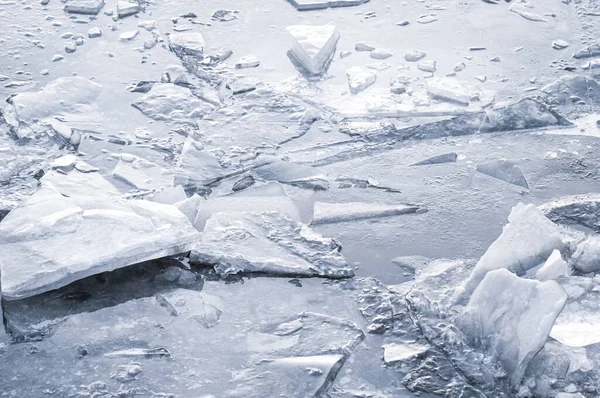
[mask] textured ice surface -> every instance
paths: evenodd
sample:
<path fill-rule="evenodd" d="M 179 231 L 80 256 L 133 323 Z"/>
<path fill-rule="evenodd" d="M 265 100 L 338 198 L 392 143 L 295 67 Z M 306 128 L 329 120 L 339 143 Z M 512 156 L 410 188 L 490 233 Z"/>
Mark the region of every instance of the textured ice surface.
<path fill-rule="evenodd" d="M 538 206 L 541 211 L 550 219 L 555 222 L 564 225 L 578 225 L 592 230 L 596 232 L 600 232 L 600 195 L 596 194 L 584 194 L 564 197 Z"/>
<path fill-rule="evenodd" d="M 2 295 L 6 300 L 26 297 L 61 287 L 78 279 L 150 259 L 162 257 L 187 251 L 198 235 L 185 217 L 175 207 L 142 200 L 126 200 L 101 196 L 75 196 L 67 198 L 51 188 L 41 188 L 34 195 L 4 218 L 0 224 L 1 237 L 0 258 Z"/>
<path fill-rule="evenodd" d="M 214 266 L 217 273 L 224 276 L 244 272 L 258 272 L 287 275 L 318 276 L 337 278 L 354 276 L 353 270 L 349 267 L 341 253 L 341 245 L 333 239 L 326 238 L 313 231 L 307 226 L 276 212 L 248 213 L 239 213 L 217 213 L 208 219 L 200 239 L 194 246 L 190 256 L 191 261 Z"/>
<path fill-rule="evenodd" d="M 334 203 L 316 202 L 314 206 L 314 213 L 311 224 L 315 225 L 320 224 L 326 224 L 346 222 L 368 219 L 374 219 L 378 218 L 426 212 L 426 208 L 414 205 L 401 204 L 395 205 L 390 205 L 370 203 L 351 202 L 349 203 Z"/>
<path fill-rule="evenodd" d="M 191 123 L 196 119 L 201 119 L 212 112 L 214 107 L 213 105 L 193 95 L 189 89 L 181 86 L 169 83 L 154 84 L 150 91 L 130 104 L 147 116 L 156 120 L 187 123 Z"/>
<path fill-rule="evenodd" d="M 573 255 L 573 266 L 577 269 L 585 273 L 600 271 L 600 236 L 593 235 L 588 237 L 577 245 L 576 251 Z"/>
<path fill-rule="evenodd" d="M 559 79 L 545 86 L 541 90 L 540 97 L 549 104 L 558 105 L 566 105 L 583 100 L 590 104 L 600 105 L 600 85 L 598 81 L 582 75 L 565 75 Z"/>
<path fill-rule="evenodd" d="M 288 26 L 286 29 L 293 38 L 293 44 L 291 50 L 291 54 L 312 74 L 323 74 L 334 55 L 337 43 L 341 35 L 333 22 L 322 26 L 304 25 L 298 25 Z"/>
<path fill-rule="evenodd" d="M 505 269 L 499 269 L 488 273 L 474 292 L 460 319 L 460 324 L 464 332 L 473 340 L 483 344 L 489 354 L 499 359 L 504 366 L 513 385 L 518 386 L 531 359 L 543 346 L 557 317 L 564 306 L 567 299 L 565 291 L 554 281 L 542 282 L 522 279 Z"/>
<path fill-rule="evenodd" d="M 358 66 L 353 66 L 346 71 L 346 75 L 348 80 L 349 87 L 352 94 L 357 94 L 370 86 L 375 83 L 377 77 L 377 73 L 366 68 Z"/>
<path fill-rule="evenodd" d="M 564 246 L 559 227 L 547 218 L 534 205 L 518 203 L 512 210 L 508 218 L 509 223 L 504 226 L 502 233 L 487 250 L 478 262 L 472 273 L 465 282 L 461 290 L 457 291 L 457 297 L 462 298 L 471 294 L 484 278 L 488 272 L 504 268 L 514 273 L 521 274 L 545 261 L 551 255 L 554 250 L 561 250 Z"/>

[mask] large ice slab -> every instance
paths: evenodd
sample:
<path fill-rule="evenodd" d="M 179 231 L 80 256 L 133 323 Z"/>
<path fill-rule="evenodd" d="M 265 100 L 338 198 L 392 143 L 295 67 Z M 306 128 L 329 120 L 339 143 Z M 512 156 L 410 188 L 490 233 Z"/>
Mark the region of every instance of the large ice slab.
<path fill-rule="evenodd" d="M 473 271 L 462 287 L 457 293 L 457 298 L 462 299 L 470 295 L 484 278 L 488 272 L 503 268 L 518 274 L 523 274 L 528 270 L 546 261 L 553 251 L 563 249 L 564 245 L 562 241 L 559 227 L 543 215 L 534 205 L 519 203 L 512 209 L 508 219 L 509 223 L 503 228 L 503 232 L 481 257 Z"/>
<path fill-rule="evenodd" d="M 600 104 L 600 83 L 590 77 L 578 75 L 566 75 L 540 89 L 540 97 L 546 102 L 552 105 L 568 105 L 582 100 L 591 105 L 596 105 Z"/>
<path fill-rule="evenodd" d="M 65 12 L 75 14 L 82 14 L 97 15 L 105 4 L 103 0 L 70 0 L 64 7 Z"/>
<path fill-rule="evenodd" d="M 75 196 L 67 198 L 51 188 L 41 188 L 24 203 L 12 211 L 0 224 L 0 263 L 2 296 L 9 300 L 23 298 L 58 288 L 85 277 L 147 260 L 184 252 L 190 249 L 192 243 L 197 237 L 197 232 L 182 213 L 174 207 L 142 200 L 127 200 L 105 196 Z"/>
<path fill-rule="evenodd" d="M 324 0 L 288 0 L 297 10 L 302 11 L 316 10 L 321 9 L 339 7 L 356 6 L 367 2 L 370 0 L 334 0 L 330 1 Z"/>
<path fill-rule="evenodd" d="M 290 53 L 312 74 L 321 74 L 326 71 L 328 65 L 334 56 L 337 43 L 341 35 L 333 22 L 322 26 L 306 25 L 293 25 L 286 28 L 288 32 L 294 39 Z"/>
<path fill-rule="evenodd" d="M 319 190 L 325 190 L 329 188 L 329 183 L 326 175 L 316 168 L 291 162 L 278 160 L 274 160 L 268 164 L 257 168 L 252 171 L 252 174 L 267 181 L 277 181 L 281 183 L 308 189 Z"/>
<path fill-rule="evenodd" d="M 426 208 L 415 205 L 402 204 L 394 205 L 356 202 L 342 203 L 336 203 L 316 202 L 314 206 L 314 213 L 311 225 L 336 223 L 386 217 L 427 212 Z"/>
<path fill-rule="evenodd" d="M 40 90 L 18 94 L 11 99 L 14 108 L 19 121 L 29 124 L 35 122 L 44 121 L 54 117 L 61 117 L 61 120 L 69 121 L 77 116 L 74 115 L 84 115 L 92 110 L 93 103 L 102 90 L 102 86 L 83 77 L 76 76 L 74 77 L 61 77 L 50 82 Z"/>
<path fill-rule="evenodd" d="M 469 96 L 464 88 L 456 79 L 446 78 L 432 78 L 427 80 L 427 91 L 430 96 L 434 98 L 457 103 L 463 105 L 469 105 Z"/>
<path fill-rule="evenodd" d="M 122 154 L 118 163 L 112 173 L 113 177 L 124 182 L 134 188 L 142 190 L 150 190 L 172 185 L 173 181 L 173 174 L 168 170 L 154 163 L 142 158 L 129 154 Z"/>
<path fill-rule="evenodd" d="M 153 119 L 163 121 L 169 121 L 185 123 L 193 123 L 196 119 L 201 119 L 213 111 L 213 105 L 194 96 L 189 89 L 178 85 L 167 83 L 160 83 L 154 85 L 150 91 L 130 104 L 147 116 Z"/>
<path fill-rule="evenodd" d="M 567 295 L 560 285 L 554 281 L 541 282 L 533 280 L 522 279 L 505 269 L 499 269 L 488 273 L 473 294 L 461 317 L 459 323 L 463 331 L 475 342 L 483 345 L 487 352 L 501 362 L 508 374 L 513 387 L 519 385 L 530 360 L 544 346 L 554 323 L 565 304 Z"/>
<path fill-rule="evenodd" d="M 191 261 L 212 265 L 219 274 L 225 276 L 242 272 L 259 272 L 284 275 L 317 276 L 336 278 L 352 277 L 354 273 L 341 254 L 341 245 L 333 239 L 326 238 L 313 231 L 307 226 L 276 212 L 264 212 L 260 213 L 218 213 L 209 218 L 200 239 L 194 246 L 190 256 Z"/>

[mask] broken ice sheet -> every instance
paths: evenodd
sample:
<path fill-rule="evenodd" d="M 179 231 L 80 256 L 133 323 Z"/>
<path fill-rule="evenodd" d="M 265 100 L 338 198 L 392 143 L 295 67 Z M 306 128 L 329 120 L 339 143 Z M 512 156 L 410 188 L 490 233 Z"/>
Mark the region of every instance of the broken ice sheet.
<path fill-rule="evenodd" d="M 206 150 L 202 144 L 191 136 L 185 140 L 175 174 L 174 184 L 186 187 L 200 187 L 205 186 L 217 181 L 228 173 L 226 168 L 224 168 L 216 157 Z"/>
<path fill-rule="evenodd" d="M 478 262 L 475 268 L 461 288 L 457 290 L 456 297 L 459 301 L 470 295 L 484 278 L 487 273 L 493 270 L 505 268 L 518 274 L 523 274 L 528 270 L 546 261 L 554 249 L 561 251 L 564 247 L 561 231 L 558 226 L 543 215 L 534 205 L 519 203 L 512 209 L 508 219 L 509 223 L 504 227 L 502 233 L 487 250 Z"/>
<path fill-rule="evenodd" d="M 276 212 L 264 212 L 260 213 L 215 213 L 207 221 L 200 239 L 195 243 L 189 258 L 194 262 L 213 266 L 220 275 L 225 276 L 245 272 L 258 272 L 283 275 L 316 276 L 335 278 L 352 277 L 354 273 L 341 254 L 341 245 L 333 239 L 326 238 L 313 231 L 307 226 Z"/>
<path fill-rule="evenodd" d="M 460 327 L 474 341 L 483 345 L 490 355 L 499 359 L 507 371 L 513 386 L 519 385 L 530 360 L 545 344 L 554 323 L 565 304 L 568 296 L 558 283 L 551 281 L 544 282 L 522 279 L 505 269 L 499 269 L 488 273 L 474 292 L 459 321 Z"/>
<path fill-rule="evenodd" d="M 376 81 L 377 77 L 377 73 L 366 68 L 358 66 L 350 67 L 346 72 L 349 87 L 352 94 L 357 94 L 372 85 Z"/>
<path fill-rule="evenodd" d="M 331 7 L 339 7 L 356 6 L 367 2 L 370 0 L 335 0 L 331 1 L 325 0 L 288 0 L 297 10 L 301 11 L 305 11 L 323 9 Z"/>
<path fill-rule="evenodd" d="M 67 198 L 51 188 L 41 188 L 25 202 L 10 213 L 0 224 L 1 239 L 0 252 L 2 298 L 11 300 L 30 296 L 61 287 L 81 278 L 151 259 L 187 251 L 198 234 L 187 219 L 175 207 L 141 200 L 126 200 L 104 196 L 75 196 Z"/>
<path fill-rule="evenodd" d="M 257 177 L 269 181 L 277 181 L 281 183 L 317 191 L 325 190 L 329 188 L 329 183 L 326 176 L 316 168 L 286 161 L 276 160 L 268 164 L 256 168 L 251 172 Z"/>
<path fill-rule="evenodd" d="M 293 44 L 289 53 L 290 57 L 294 58 L 311 74 L 318 75 L 324 73 L 329 65 L 334 56 L 337 43 L 341 36 L 334 23 L 321 26 L 305 25 L 296 25 L 288 26 L 286 29 L 293 38 Z"/>
<path fill-rule="evenodd" d="M 213 111 L 214 105 L 197 97 L 187 88 L 175 84 L 167 83 L 159 83 L 154 85 L 150 91 L 130 104 L 147 116 L 155 120 L 184 123 L 193 123 L 198 119 L 202 119 Z"/>
<path fill-rule="evenodd" d="M 371 203 L 352 202 L 346 203 L 334 203 L 316 202 L 314 206 L 314 212 L 311 225 L 328 224 L 334 223 L 349 222 L 367 219 L 375 219 L 394 216 L 410 214 L 418 214 L 428 211 L 425 207 L 405 204 L 391 205 Z"/>
<path fill-rule="evenodd" d="M 600 233 L 600 195 L 596 194 L 584 194 L 564 197 L 557 200 L 548 202 L 543 204 L 538 207 L 546 217 L 555 222 L 562 225 L 570 225 L 588 228 L 597 233 Z"/>
<path fill-rule="evenodd" d="M 169 36 L 169 47 L 177 56 L 181 58 L 185 56 L 202 57 L 204 52 L 204 40 L 202 35 L 197 32 L 182 32 L 178 33 L 171 33 Z"/>

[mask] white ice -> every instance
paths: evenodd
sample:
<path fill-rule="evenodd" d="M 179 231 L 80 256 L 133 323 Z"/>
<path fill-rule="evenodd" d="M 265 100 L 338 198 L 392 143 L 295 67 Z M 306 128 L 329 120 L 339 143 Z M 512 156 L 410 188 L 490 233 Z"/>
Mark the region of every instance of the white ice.
<path fill-rule="evenodd" d="M 333 22 L 322 26 L 304 25 L 298 25 L 288 26 L 286 29 L 293 38 L 293 44 L 290 51 L 301 64 L 312 74 L 320 74 L 324 72 L 327 66 L 333 57 L 337 43 L 341 35 Z"/>
<path fill-rule="evenodd" d="M 311 225 L 336 223 L 386 217 L 417 213 L 426 211 L 425 208 L 414 205 L 401 204 L 393 205 L 370 203 L 355 202 L 341 203 L 336 203 L 316 202 L 314 206 L 314 211 Z"/>

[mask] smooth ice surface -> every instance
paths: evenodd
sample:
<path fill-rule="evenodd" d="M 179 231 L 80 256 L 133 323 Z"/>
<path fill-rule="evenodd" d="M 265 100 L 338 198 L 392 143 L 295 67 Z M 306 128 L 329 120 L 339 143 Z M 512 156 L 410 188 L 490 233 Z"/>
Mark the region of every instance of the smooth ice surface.
<path fill-rule="evenodd" d="M 340 34 L 333 22 L 322 26 L 304 25 L 298 25 L 288 26 L 286 29 L 293 39 L 293 44 L 290 51 L 297 60 L 312 74 L 320 74 L 325 72 L 327 66 L 333 57 Z"/>
<path fill-rule="evenodd" d="M 367 219 L 374 219 L 409 214 L 421 213 L 428 211 L 423 207 L 405 204 L 391 205 L 368 203 L 353 202 L 345 203 L 336 203 L 316 202 L 314 206 L 314 212 L 311 225 L 337 223 Z"/>
<path fill-rule="evenodd" d="M 508 219 L 509 223 L 504 226 L 502 233 L 490 246 L 478 262 L 474 270 L 457 293 L 457 297 L 462 299 L 471 294 L 489 272 L 503 268 L 518 274 L 523 274 L 528 270 L 544 262 L 551 255 L 553 251 L 562 249 L 564 245 L 562 241 L 559 227 L 543 215 L 534 205 L 519 203 L 512 209 Z"/>
<path fill-rule="evenodd" d="M 199 241 L 195 243 L 190 256 L 191 261 L 214 266 L 217 273 L 224 276 L 244 272 L 258 272 L 287 275 L 318 276 L 337 278 L 354 276 L 353 270 L 349 267 L 341 253 L 341 245 L 333 239 L 324 237 L 313 231 L 307 226 L 276 212 L 263 212 L 261 213 L 217 213 L 208 219 Z"/>
<path fill-rule="evenodd" d="M 98 196 L 76 196 L 67 198 L 51 188 L 41 188 L 24 203 L 12 211 L 0 224 L 0 259 L 2 297 L 10 300 L 26 297 L 55 289 L 85 277 L 151 259 L 188 251 L 198 234 L 186 218 L 175 207 L 142 200 L 128 200 Z"/>
<path fill-rule="evenodd" d="M 564 306 L 567 298 L 565 291 L 554 281 L 542 282 L 522 279 L 505 269 L 499 269 L 488 273 L 474 292 L 460 319 L 460 324 L 464 332 L 473 340 L 481 343 L 489 354 L 499 359 L 508 373 L 511 383 L 515 386 L 519 385 L 529 362 L 543 346 L 557 317 Z"/>
<path fill-rule="evenodd" d="M 134 188 L 141 190 L 150 190 L 154 188 L 158 188 L 172 185 L 173 179 L 173 175 L 156 164 L 142 158 L 129 154 L 122 154 L 118 163 L 112 173 L 113 177 L 122 181 Z"/>

